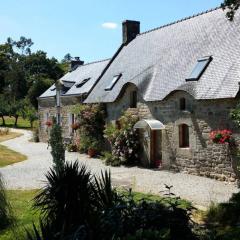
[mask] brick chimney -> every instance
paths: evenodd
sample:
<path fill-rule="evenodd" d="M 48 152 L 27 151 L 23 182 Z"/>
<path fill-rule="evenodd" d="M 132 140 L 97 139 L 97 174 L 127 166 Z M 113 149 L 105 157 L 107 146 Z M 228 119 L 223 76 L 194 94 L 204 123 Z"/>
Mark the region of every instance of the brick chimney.
<path fill-rule="evenodd" d="M 133 40 L 140 32 L 140 23 L 139 21 L 125 20 L 122 24 L 122 32 L 123 40 L 123 44 L 127 44 Z"/>
<path fill-rule="evenodd" d="M 70 67 L 70 71 L 74 71 L 77 67 L 84 64 L 84 61 L 81 61 L 79 57 L 75 57 L 75 58 L 71 60 Z"/>

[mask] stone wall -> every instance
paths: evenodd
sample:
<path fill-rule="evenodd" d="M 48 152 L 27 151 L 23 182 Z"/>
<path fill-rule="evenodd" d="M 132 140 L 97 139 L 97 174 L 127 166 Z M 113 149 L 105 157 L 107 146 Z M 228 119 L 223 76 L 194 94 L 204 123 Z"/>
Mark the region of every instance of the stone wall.
<path fill-rule="evenodd" d="M 46 126 L 46 116 L 48 113 L 49 119 L 52 119 L 52 117 L 56 117 L 57 111 L 55 104 L 55 98 L 47 98 L 45 99 L 39 99 L 38 103 L 39 123 L 39 137 L 41 142 L 47 142 L 49 138 L 50 130 L 51 129 Z M 61 124 L 64 138 L 70 138 L 72 134 L 71 125 L 70 115 L 72 111 L 72 107 L 76 104 L 81 102 L 80 101 L 79 99 L 75 97 L 63 97 L 65 98 L 61 98 L 61 110 L 60 108 L 61 116 Z"/>
<path fill-rule="evenodd" d="M 138 95 L 137 111 L 140 118 L 151 119 L 156 119 L 162 122 L 165 126 L 165 130 L 158 131 L 161 136 L 161 146 L 159 146 L 162 152 L 162 166 L 166 169 L 170 169 L 196 175 L 204 176 L 220 180 L 224 180 L 233 182 L 236 178 L 236 158 L 227 144 L 214 144 L 209 138 L 209 134 L 212 130 L 223 129 L 227 128 L 233 131 L 233 135 L 236 142 L 240 144 L 240 133 L 238 129 L 230 118 L 229 115 L 230 110 L 236 106 L 237 100 L 233 99 L 205 100 L 195 100 L 192 96 L 185 92 L 181 91 L 177 91 L 166 98 L 165 100 L 157 102 L 146 102 Z M 107 104 L 107 112 L 108 114 L 107 121 L 114 121 L 119 118 L 123 111 L 128 109 L 129 103 L 129 92 L 136 87 L 130 86 L 123 95 L 119 97 L 117 101 Z M 190 144 L 189 148 L 179 148 L 179 124 L 187 124 L 189 127 L 189 136 Z M 186 111 L 181 111 L 179 100 L 184 97 L 186 100 Z M 150 154 L 142 154 L 142 156 L 147 156 Z M 143 162 L 148 162 L 144 158 Z"/>

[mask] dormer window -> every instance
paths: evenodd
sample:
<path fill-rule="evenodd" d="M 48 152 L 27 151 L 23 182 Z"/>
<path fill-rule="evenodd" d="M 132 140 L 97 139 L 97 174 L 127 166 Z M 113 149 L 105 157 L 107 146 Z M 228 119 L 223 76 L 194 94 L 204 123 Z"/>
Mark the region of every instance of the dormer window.
<path fill-rule="evenodd" d="M 186 99 L 184 98 L 180 98 L 179 103 L 180 107 L 179 105 L 181 111 L 185 111 L 186 109 Z"/>
<path fill-rule="evenodd" d="M 136 108 L 137 106 L 137 91 L 131 91 L 130 94 L 130 108 Z"/>
<path fill-rule="evenodd" d="M 112 90 L 112 89 L 120 78 L 121 78 L 122 74 L 118 74 L 120 75 L 115 75 L 112 80 L 110 84 L 105 88 L 105 91 L 109 91 Z"/>
<path fill-rule="evenodd" d="M 85 79 L 79 83 L 77 85 L 76 83 L 76 88 L 80 88 L 81 87 L 92 78 L 87 78 Z"/>
<path fill-rule="evenodd" d="M 204 57 L 198 60 L 196 65 L 190 75 L 186 80 L 187 81 L 195 81 L 199 80 L 202 75 L 208 66 L 211 61 L 212 61 L 212 57 L 210 56 L 206 57 Z"/>

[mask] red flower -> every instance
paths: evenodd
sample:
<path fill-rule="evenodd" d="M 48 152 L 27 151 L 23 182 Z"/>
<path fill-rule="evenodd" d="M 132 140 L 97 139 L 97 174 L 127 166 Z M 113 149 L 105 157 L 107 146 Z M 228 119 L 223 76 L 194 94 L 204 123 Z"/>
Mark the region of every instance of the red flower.
<path fill-rule="evenodd" d="M 51 120 L 47 120 L 45 123 L 46 126 L 47 124 L 47 128 L 48 127 L 52 126 L 52 121 Z"/>
<path fill-rule="evenodd" d="M 232 133 L 230 130 L 226 129 L 222 130 L 219 130 L 211 131 L 209 137 L 210 135 L 210 138 L 213 142 L 222 144 L 229 143 Z"/>

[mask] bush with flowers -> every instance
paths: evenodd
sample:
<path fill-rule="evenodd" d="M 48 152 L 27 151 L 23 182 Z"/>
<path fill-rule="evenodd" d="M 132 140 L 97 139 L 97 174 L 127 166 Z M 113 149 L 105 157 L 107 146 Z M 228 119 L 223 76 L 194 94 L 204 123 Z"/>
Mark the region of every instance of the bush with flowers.
<path fill-rule="evenodd" d="M 133 127 L 138 120 L 137 116 L 127 112 L 117 121 L 116 125 L 111 123 L 107 125 L 104 131 L 104 136 L 109 142 L 111 146 L 111 154 L 112 158 L 108 153 L 107 155 L 105 163 L 109 165 L 131 165 L 136 163 L 138 159 L 139 145 L 139 140 L 137 130 Z"/>
<path fill-rule="evenodd" d="M 230 130 L 226 129 L 222 130 L 218 130 L 212 131 L 210 133 L 210 139 L 215 143 L 221 144 L 230 143 L 231 138 L 232 134 L 232 132 Z"/>
<path fill-rule="evenodd" d="M 79 144 L 78 148 L 80 152 L 84 152 L 84 153 L 88 152 L 89 149 L 94 147 L 94 150 L 100 152 L 102 147 L 103 141 L 104 143 L 103 133 L 105 122 L 105 111 L 102 104 L 79 104 L 75 106 L 74 106 L 72 110 L 72 111 L 76 116 L 78 126 L 77 127 L 77 134 L 79 137 Z"/>

